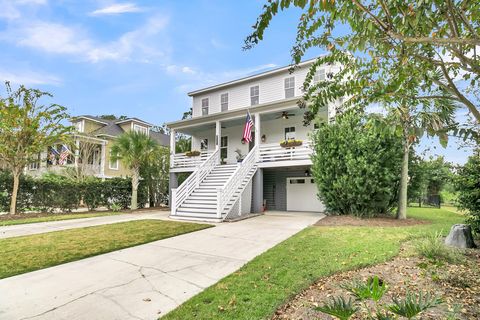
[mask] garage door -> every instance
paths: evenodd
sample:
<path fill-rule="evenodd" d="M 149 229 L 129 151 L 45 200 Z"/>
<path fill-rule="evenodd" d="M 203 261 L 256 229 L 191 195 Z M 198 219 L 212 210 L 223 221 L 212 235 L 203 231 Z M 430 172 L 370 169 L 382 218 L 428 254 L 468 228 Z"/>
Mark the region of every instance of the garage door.
<path fill-rule="evenodd" d="M 317 197 L 317 189 L 313 178 L 309 177 L 300 177 L 296 178 L 287 178 L 287 211 L 305 211 L 322 212 L 326 210 L 323 204 Z"/>

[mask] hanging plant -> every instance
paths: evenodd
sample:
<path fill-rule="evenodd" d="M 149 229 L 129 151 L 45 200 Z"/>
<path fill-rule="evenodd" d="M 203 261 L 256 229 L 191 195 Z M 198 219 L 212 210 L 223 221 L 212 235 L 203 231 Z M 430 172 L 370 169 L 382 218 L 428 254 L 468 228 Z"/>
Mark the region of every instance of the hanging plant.
<path fill-rule="evenodd" d="M 304 143 L 303 142 L 302 140 L 288 139 L 290 140 L 285 140 L 280 142 L 280 146 L 284 148 L 287 148 L 300 146 Z"/>
<path fill-rule="evenodd" d="M 189 151 L 184 154 L 188 157 L 195 157 L 200 155 L 200 151 L 196 150 L 191 150 L 193 151 Z"/>

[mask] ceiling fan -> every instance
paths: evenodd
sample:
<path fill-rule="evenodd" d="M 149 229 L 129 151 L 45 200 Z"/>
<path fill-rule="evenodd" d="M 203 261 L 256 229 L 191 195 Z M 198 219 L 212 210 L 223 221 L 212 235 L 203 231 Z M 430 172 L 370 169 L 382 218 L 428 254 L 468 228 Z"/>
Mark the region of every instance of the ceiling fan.
<path fill-rule="evenodd" d="M 283 111 L 280 115 L 275 118 L 277 119 L 281 118 L 285 119 L 289 119 L 290 116 L 295 116 L 295 114 L 291 113 L 286 112 L 288 111 Z"/>

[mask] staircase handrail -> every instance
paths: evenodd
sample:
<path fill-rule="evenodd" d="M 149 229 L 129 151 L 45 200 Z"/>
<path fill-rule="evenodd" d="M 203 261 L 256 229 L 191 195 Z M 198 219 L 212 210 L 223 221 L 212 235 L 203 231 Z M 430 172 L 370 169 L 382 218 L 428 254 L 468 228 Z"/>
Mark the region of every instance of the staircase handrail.
<path fill-rule="evenodd" d="M 172 212 L 172 215 L 175 215 L 178 209 L 193 191 L 199 186 L 201 181 L 208 175 L 219 162 L 219 154 L 220 152 L 218 148 L 194 171 L 190 175 L 178 188 L 172 190 L 172 204 L 171 208 Z"/>
<path fill-rule="evenodd" d="M 222 214 L 226 207 L 229 201 L 234 194 L 240 187 L 243 181 L 248 174 L 251 170 L 256 164 L 257 160 L 257 153 L 258 147 L 256 144 L 250 151 L 227 181 L 225 185 L 221 188 L 217 189 L 217 218 L 221 218 Z"/>

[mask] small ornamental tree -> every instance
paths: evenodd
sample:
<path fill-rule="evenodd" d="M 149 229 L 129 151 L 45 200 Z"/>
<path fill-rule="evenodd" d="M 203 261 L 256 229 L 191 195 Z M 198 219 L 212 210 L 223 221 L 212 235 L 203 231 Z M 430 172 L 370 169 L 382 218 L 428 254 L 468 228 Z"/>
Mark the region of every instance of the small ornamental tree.
<path fill-rule="evenodd" d="M 314 154 L 312 158 L 312 173 L 318 188 L 318 196 L 324 203 L 329 213 L 336 214 L 352 214 L 363 217 L 390 212 L 396 204 L 402 157 L 401 152 L 401 142 L 396 135 L 390 132 L 379 130 L 368 122 L 368 117 L 359 115 L 355 111 L 351 110 L 338 117 L 336 123 L 328 125 L 321 125 L 314 135 Z"/>
<path fill-rule="evenodd" d="M 465 165 L 458 170 L 458 173 L 455 179 L 455 183 L 458 194 L 457 201 L 459 209 L 465 210 L 468 216 L 467 221 L 472 227 L 472 229 L 478 237 L 480 234 L 480 154 L 478 153 L 470 157 Z"/>
<path fill-rule="evenodd" d="M 39 154 L 55 143 L 68 142 L 69 133 L 72 131 L 72 127 L 63 125 L 64 121 L 68 120 L 69 116 L 66 112 L 66 108 L 56 104 L 43 105 L 39 101 L 45 97 L 52 97 L 52 94 L 35 89 L 31 89 L 21 86 L 16 91 L 12 91 L 12 89 L 7 81 L 6 86 L 7 97 L 0 97 L 0 162 L 2 162 L 11 170 L 13 178 L 13 188 L 11 197 L 10 214 L 16 214 L 16 205 L 20 176 L 26 166 L 30 164 L 38 161 Z"/>
<path fill-rule="evenodd" d="M 140 180 L 140 170 L 148 164 L 152 162 L 153 158 L 157 155 L 158 144 L 148 136 L 143 133 L 131 131 L 121 135 L 115 142 L 111 149 L 112 159 L 114 162 L 118 159 L 131 171 L 132 179 L 132 188 L 131 209 L 133 210 L 137 209 L 137 200 L 138 188 Z"/>

